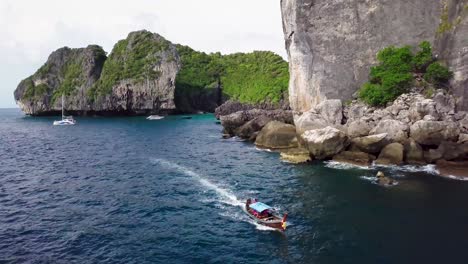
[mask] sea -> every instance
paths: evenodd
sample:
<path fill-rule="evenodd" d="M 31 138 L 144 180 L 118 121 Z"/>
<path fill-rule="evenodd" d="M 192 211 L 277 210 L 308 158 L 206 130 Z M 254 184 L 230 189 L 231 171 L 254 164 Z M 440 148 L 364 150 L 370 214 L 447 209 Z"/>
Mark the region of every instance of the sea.
<path fill-rule="evenodd" d="M 142 117 L 78 117 L 76 126 L 60 127 L 51 125 L 57 117 L 26 117 L 17 109 L 0 109 L 0 263 L 283 263 L 468 263 L 468 183 L 439 177 L 434 167 L 356 167 L 330 162 L 314 162 L 309 164 L 295 165 L 281 161 L 278 153 L 258 149 L 252 144 L 236 138 L 222 139 L 222 128 L 211 114 L 193 115 L 191 120 L 174 115 L 161 120 L 149 121 Z M 255 197 L 289 215 L 287 231 L 282 232 L 256 224 L 243 214 L 242 207 L 248 197 Z M 399 183 L 385 187 L 374 183 L 375 175 L 379 169 Z"/>

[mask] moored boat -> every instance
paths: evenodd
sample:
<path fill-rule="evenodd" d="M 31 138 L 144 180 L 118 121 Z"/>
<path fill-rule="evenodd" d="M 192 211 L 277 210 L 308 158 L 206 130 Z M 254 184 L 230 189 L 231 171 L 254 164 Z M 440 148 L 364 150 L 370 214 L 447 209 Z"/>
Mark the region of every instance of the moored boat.
<path fill-rule="evenodd" d="M 164 119 L 164 116 L 155 115 L 151 115 L 146 118 L 148 120 L 159 120 Z"/>
<path fill-rule="evenodd" d="M 54 121 L 53 124 L 55 126 L 63 126 L 74 125 L 76 124 L 76 120 L 71 116 L 65 116 L 64 103 L 64 96 L 62 93 L 62 101 L 61 105 L 62 111 L 62 119 L 60 120 Z"/>
<path fill-rule="evenodd" d="M 243 208 L 245 213 L 251 218 L 259 224 L 280 230 L 285 231 L 287 226 L 286 220 L 288 216 L 286 212 L 282 217 L 277 210 L 261 202 L 259 202 L 254 199 L 247 199 L 245 206 Z"/>

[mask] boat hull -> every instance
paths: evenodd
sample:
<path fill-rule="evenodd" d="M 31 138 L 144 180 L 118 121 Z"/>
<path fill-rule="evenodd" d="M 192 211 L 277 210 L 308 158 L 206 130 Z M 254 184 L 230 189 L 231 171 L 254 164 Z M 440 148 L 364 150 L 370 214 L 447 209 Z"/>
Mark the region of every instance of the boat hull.
<path fill-rule="evenodd" d="M 63 121 L 54 121 L 53 124 L 55 126 L 67 126 L 74 125 L 77 123 L 70 121 L 65 121 L 61 120 Z"/>
<path fill-rule="evenodd" d="M 245 206 L 243 206 L 243 211 L 253 220 L 257 223 L 265 226 L 283 231 L 286 229 L 286 224 L 287 223 L 283 222 L 282 218 L 278 216 L 274 216 L 274 219 L 270 220 L 266 220 L 260 219 L 256 217 L 252 214 L 249 212 Z"/>

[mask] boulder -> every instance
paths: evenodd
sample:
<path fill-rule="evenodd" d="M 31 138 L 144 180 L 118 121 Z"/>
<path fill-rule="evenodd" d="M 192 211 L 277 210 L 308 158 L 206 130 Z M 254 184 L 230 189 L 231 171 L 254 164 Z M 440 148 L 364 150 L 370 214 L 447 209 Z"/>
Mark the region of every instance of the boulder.
<path fill-rule="evenodd" d="M 443 153 L 441 149 L 430 149 L 426 151 L 424 151 L 424 159 L 425 159 L 427 163 L 433 163 L 443 158 Z"/>
<path fill-rule="evenodd" d="M 445 141 L 440 144 L 438 148 L 434 150 L 429 150 L 429 155 L 428 157 L 430 158 L 431 162 L 435 161 L 439 159 L 443 159 L 448 161 L 465 159 L 468 155 L 468 143 L 460 144 L 453 142 Z"/>
<path fill-rule="evenodd" d="M 235 135 L 239 136 L 241 138 L 247 139 L 251 138 L 254 134 L 256 132 L 260 131 L 265 125 L 269 123 L 272 119 L 266 116 L 259 116 L 249 121 L 240 127 L 235 130 Z"/>
<path fill-rule="evenodd" d="M 347 135 L 351 138 L 353 138 L 365 136 L 369 135 L 370 132 L 372 128 L 370 124 L 370 123 L 364 121 L 360 119 L 361 120 L 358 120 L 352 121 L 347 124 Z"/>
<path fill-rule="evenodd" d="M 305 131 L 324 128 L 330 126 L 337 128 L 341 128 L 343 117 L 343 106 L 341 100 L 325 100 L 319 104 L 311 110 L 300 115 L 295 116 L 294 121 L 295 126 L 296 124 L 297 134 L 302 135 Z"/>
<path fill-rule="evenodd" d="M 417 101 L 413 104 L 411 106 L 409 110 L 409 116 L 411 120 L 411 121 L 415 122 L 421 120 L 427 115 L 433 116 L 436 120 L 440 117 L 436 109 L 436 103 L 431 99 L 422 99 L 424 100 Z"/>
<path fill-rule="evenodd" d="M 358 102 L 353 102 L 352 104 L 345 108 L 344 113 L 345 111 L 345 117 L 350 121 L 361 119 L 362 117 L 366 115 L 366 113 L 370 110 L 369 106 L 357 101 Z"/>
<path fill-rule="evenodd" d="M 467 114 L 464 118 L 459 121 L 461 131 L 465 133 L 468 133 L 468 116 Z"/>
<path fill-rule="evenodd" d="M 224 132 L 228 134 L 234 135 L 236 134 L 236 130 L 248 122 L 257 118 L 260 117 L 264 120 L 268 119 L 283 122 L 289 124 L 293 124 L 293 116 L 292 111 L 284 110 L 271 110 L 255 109 L 244 111 L 240 111 L 224 116 L 220 116 L 221 125 L 224 127 Z"/>
<path fill-rule="evenodd" d="M 255 142 L 256 145 L 263 148 L 280 149 L 294 148 L 298 147 L 295 127 L 292 125 L 277 121 L 271 121 L 265 126 L 263 128 L 257 136 Z"/>
<path fill-rule="evenodd" d="M 328 122 L 322 118 L 322 116 L 314 112 L 308 111 L 310 112 L 306 112 L 301 115 L 295 115 L 294 118 L 294 123 L 296 127 L 296 129 L 297 135 L 301 135 L 306 131 L 310 130 L 321 129 L 326 127 L 330 125 L 329 124 Z"/>
<path fill-rule="evenodd" d="M 373 135 L 385 133 L 387 133 L 387 139 L 393 142 L 398 142 L 402 143 L 406 142 L 406 141 L 408 137 L 409 126 L 406 124 L 400 121 L 388 119 L 387 120 L 383 120 L 378 123 L 376 127 L 371 130 L 370 134 Z"/>
<path fill-rule="evenodd" d="M 413 124 L 410 129 L 410 134 L 413 139 L 417 142 L 422 145 L 439 145 L 443 141 L 457 141 L 460 131 L 456 123 L 451 122 L 439 121 L 428 121 L 420 120 Z"/>
<path fill-rule="evenodd" d="M 322 160 L 323 159 L 329 158 L 344 150 L 347 145 L 347 138 L 346 134 L 339 130 L 335 128 L 329 126 L 322 129 L 310 130 L 303 133 L 301 137 L 306 147 L 313 156 L 314 158 Z"/>
<path fill-rule="evenodd" d="M 391 186 L 395 184 L 395 181 L 392 179 L 388 177 L 386 177 L 384 173 L 380 171 L 379 171 L 376 176 L 376 183 L 383 186 Z"/>
<path fill-rule="evenodd" d="M 290 149 L 282 151 L 281 151 L 280 155 L 281 159 L 282 160 L 286 162 L 296 164 L 305 163 L 311 161 L 312 161 L 312 159 L 308 150 L 303 148 L 293 148 L 295 149 Z"/>
<path fill-rule="evenodd" d="M 223 116 L 220 117 L 221 125 L 223 126 L 225 134 L 227 134 L 234 135 L 237 128 L 241 127 L 244 124 L 249 121 L 248 117 L 244 114 L 245 112 L 240 111 L 229 115 Z"/>
<path fill-rule="evenodd" d="M 382 133 L 382 134 L 373 135 L 369 136 L 356 138 L 352 139 L 351 144 L 352 142 L 352 148 L 356 148 L 364 152 L 368 153 L 372 153 L 372 154 L 380 152 L 384 146 L 388 144 L 387 134 L 386 133 Z"/>
<path fill-rule="evenodd" d="M 456 162 L 443 160 L 439 160 L 436 165 L 436 168 L 439 173 L 440 176 L 453 178 L 454 177 L 465 179 L 465 180 L 468 179 L 468 161 L 460 161 Z"/>
<path fill-rule="evenodd" d="M 377 160 L 376 159 L 376 164 L 385 165 L 401 165 L 403 162 L 404 152 L 404 148 L 402 144 L 398 143 L 391 143 L 383 148 Z"/>
<path fill-rule="evenodd" d="M 404 146 L 405 146 L 405 159 L 406 163 L 420 165 L 425 163 L 424 154 L 424 152 L 422 148 L 414 139 L 410 138 L 406 143 Z"/>
<path fill-rule="evenodd" d="M 363 166 L 366 167 L 371 165 L 372 163 L 376 158 L 376 157 L 367 153 L 359 151 L 344 151 L 334 156 L 333 155 L 333 160 L 337 162 L 347 163 L 359 166 Z"/>
<path fill-rule="evenodd" d="M 459 144 L 468 143 L 468 134 L 461 134 L 460 133 L 458 142 Z"/>
<path fill-rule="evenodd" d="M 451 115 L 455 114 L 456 101 L 452 95 L 446 94 L 443 90 L 439 90 L 433 98 L 434 104 L 435 102 L 435 107 L 438 113 L 442 116 Z"/>
<path fill-rule="evenodd" d="M 341 100 L 335 99 L 333 100 L 326 100 L 317 105 L 316 110 L 320 114 L 321 118 L 327 122 L 328 124 L 335 125 L 341 125 L 343 117 L 343 106 Z"/>

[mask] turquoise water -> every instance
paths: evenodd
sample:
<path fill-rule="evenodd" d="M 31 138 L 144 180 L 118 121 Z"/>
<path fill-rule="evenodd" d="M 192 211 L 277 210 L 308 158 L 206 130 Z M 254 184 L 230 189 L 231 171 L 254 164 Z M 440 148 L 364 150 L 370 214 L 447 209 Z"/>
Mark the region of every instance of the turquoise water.
<path fill-rule="evenodd" d="M 221 129 L 212 115 L 199 115 L 190 120 L 181 120 L 177 115 L 160 121 L 146 121 L 143 117 L 121 118 L 78 118 L 78 125 L 71 127 L 52 127 L 53 118 L 27 118 L 15 109 L 0 111 L 0 263 L 420 263 L 466 263 L 468 255 L 468 183 L 439 178 L 433 174 L 430 167 L 397 169 L 385 168 L 385 172 L 398 180 L 399 184 L 390 188 L 375 185 L 369 180 L 377 171 L 316 162 L 311 165 L 291 165 L 279 161 L 278 154 L 258 150 L 251 144 L 234 139 L 221 140 Z M 255 224 L 242 214 L 241 206 L 246 198 L 254 196 L 290 214 L 288 231 L 281 233 Z"/>

